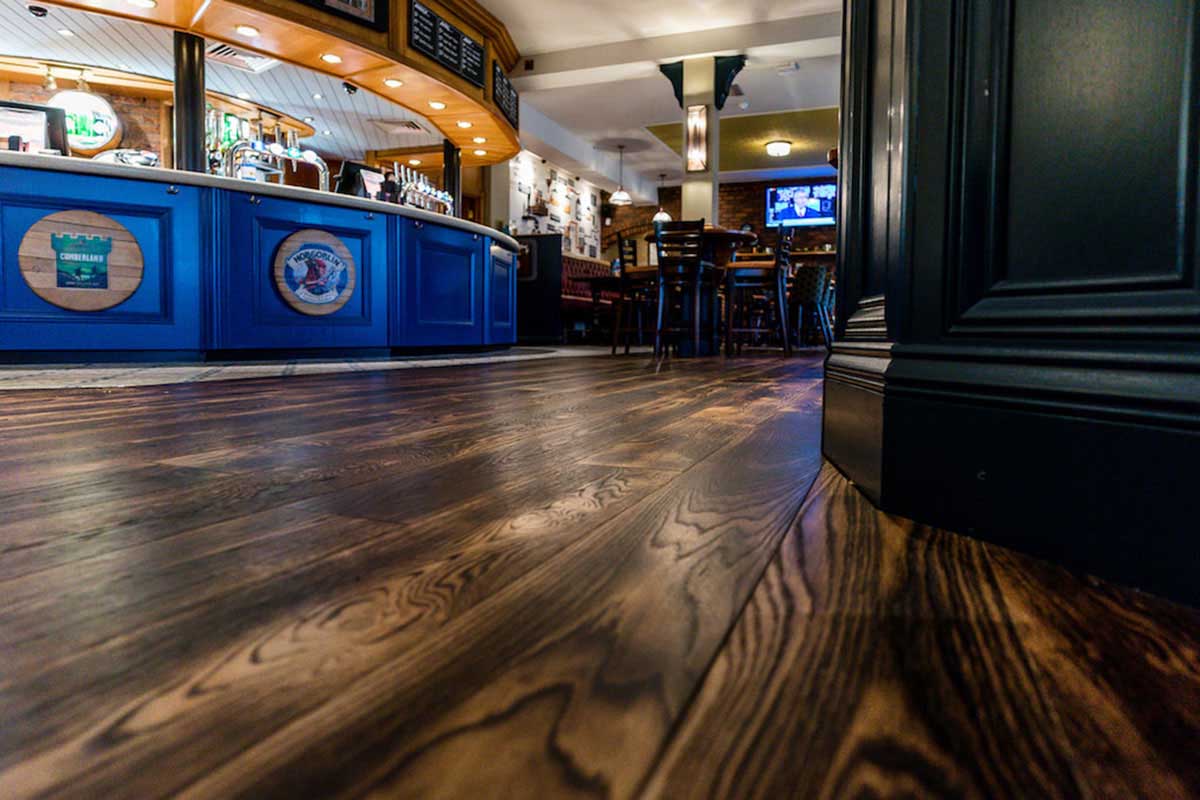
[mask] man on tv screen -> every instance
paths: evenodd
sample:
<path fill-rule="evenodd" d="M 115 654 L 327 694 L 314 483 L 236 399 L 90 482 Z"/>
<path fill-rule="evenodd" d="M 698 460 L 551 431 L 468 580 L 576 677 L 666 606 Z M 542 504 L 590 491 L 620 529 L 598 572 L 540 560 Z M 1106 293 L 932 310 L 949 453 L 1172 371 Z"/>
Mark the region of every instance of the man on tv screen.
<path fill-rule="evenodd" d="M 778 212 L 776 216 L 777 220 L 790 220 L 821 217 L 820 201 L 812 197 L 812 189 L 808 186 L 798 186 L 792 192 L 790 204 Z"/>

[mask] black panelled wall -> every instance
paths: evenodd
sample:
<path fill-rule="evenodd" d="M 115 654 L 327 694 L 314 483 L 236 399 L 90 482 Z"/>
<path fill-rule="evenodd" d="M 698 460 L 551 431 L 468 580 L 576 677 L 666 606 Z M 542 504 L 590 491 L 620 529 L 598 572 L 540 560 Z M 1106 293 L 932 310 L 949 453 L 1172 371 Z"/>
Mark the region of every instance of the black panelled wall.
<path fill-rule="evenodd" d="M 1200 5 L 1190 0 L 963 0 L 846 0 L 844 40 L 839 324 L 841 337 L 828 362 L 825 441 L 826 455 L 885 510 L 1005 544 L 1125 583 L 1200 605 L 1200 281 L 1197 268 L 1200 93 Z"/>

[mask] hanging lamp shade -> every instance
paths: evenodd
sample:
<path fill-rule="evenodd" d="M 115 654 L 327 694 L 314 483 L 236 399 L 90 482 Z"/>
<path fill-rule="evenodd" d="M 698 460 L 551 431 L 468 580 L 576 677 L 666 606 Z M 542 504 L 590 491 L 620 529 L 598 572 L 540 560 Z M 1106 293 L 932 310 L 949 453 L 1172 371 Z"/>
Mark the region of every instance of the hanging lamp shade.
<path fill-rule="evenodd" d="M 672 221 L 672 216 L 661 206 L 661 197 L 660 198 L 660 204 L 658 210 L 652 217 L 652 222 L 658 223 L 663 222 L 663 223 Z M 660 173 L 659 191 L 661 196 L 661 194 L 662 185 L 665 179 L 666 175 L 665 173 Z"/>
<path fill-rule="evenodd" d="M 618 145 L 619 157 L 619 182 L 618 189 L 609 197 L 609 203 L 615 206 L 628 206 L 632 204 L 632 199 L 630 195 L 623 187 L 623 155 L 624 145 Z"/>

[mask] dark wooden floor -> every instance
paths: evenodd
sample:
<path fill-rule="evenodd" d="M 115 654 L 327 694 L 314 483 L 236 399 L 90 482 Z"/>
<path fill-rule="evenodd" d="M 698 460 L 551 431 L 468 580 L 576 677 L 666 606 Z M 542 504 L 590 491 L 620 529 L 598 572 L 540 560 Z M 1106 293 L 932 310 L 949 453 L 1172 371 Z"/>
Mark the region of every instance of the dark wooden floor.
<path fill-rule="evenodd" d="M 0 394 L 0 797 L 554 797 L 1133 796 L 1200 795 L 1200 615 L 1135 593 L 1085 581 L 1015 554 L 880 515 L 819 458 L 821 373 L 817 359 L 678 362 L 656 373 L 643 358 L 595 359 L 90 392 Z"/>

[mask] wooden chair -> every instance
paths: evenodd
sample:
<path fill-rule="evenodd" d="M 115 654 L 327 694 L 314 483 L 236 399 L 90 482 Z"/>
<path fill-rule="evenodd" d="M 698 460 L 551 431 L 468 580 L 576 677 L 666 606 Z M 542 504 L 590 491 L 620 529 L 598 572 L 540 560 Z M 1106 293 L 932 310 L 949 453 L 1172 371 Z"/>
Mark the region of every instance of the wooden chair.
<path fill-rule="evenodd" d="M 655 223 L 655 239 L 657 258 L 658 307 L 654 357 L 661 358 L 664 354 L 665 336 L 672 334 L 691 334 L 693 354 L 699 356 L 701 349 L 701 318 L 702 292 L 705 279 L 713 274 L 712 265 L 704 261 L 704 220 Z M 687 315 L 681 301 L 690 294 L 691 304 L 690 325 L 684 325 Z M 675 294 L 680 295 L 681 302 L 678 309 L 672 299 Z M 712 324 L 714 341 L 716 324 L 715 315 Z"/>
<path fill-rule="evenodd" d="M 769 258 L 734 261 L 727 266 L 725 273 L 725 349 L 727 355 L 733 355 L 735 342 L 739 334 L 762 334 L 765 328 L 753 326 L 755 306 L 759 306 L 767 313 L 773 314 L 775 327 L 786 356 L 792 353 L 788 322 L 787 279 L 790 269 L 790 256 L 795 229 L 781 225 L 777 229 L 776 247 L 773 256 Z M 737 344 L 740 351 L 740 340 Z"/>
<path fill-rule="evenodd" d="M 798 318 L 803 321 L 806 316 L 816 322 L 820 329 L 827 349 L 831 347 L 833 339 L 831 318 L 829 308 L 831 289 L 828 268 L 822 264 L 812 264 L 799 267 L 793 271 L 791 283 L 793 305 L 798 309 Z M 802 325 L 800 336 L 804 337 Z"/>
<path fill-rule="evenodd" d="M 624 351 L 627 356 L 630 351 L 630 334 L 636 332 L 639 346 L 643 342 L 644 330 L 644 314 L 653 304 L 656 293 L 657 271 L 654 267 L 638 267 L 638 240 L 618 233 L 619 262 L 621 273 L 619 277 L 619 298 L 614 302 L 612 354 L 616 355 L 620 338 L 624 337 Z M 635 324 L 630 324 L 630 317 L 635 318 Z"/>

